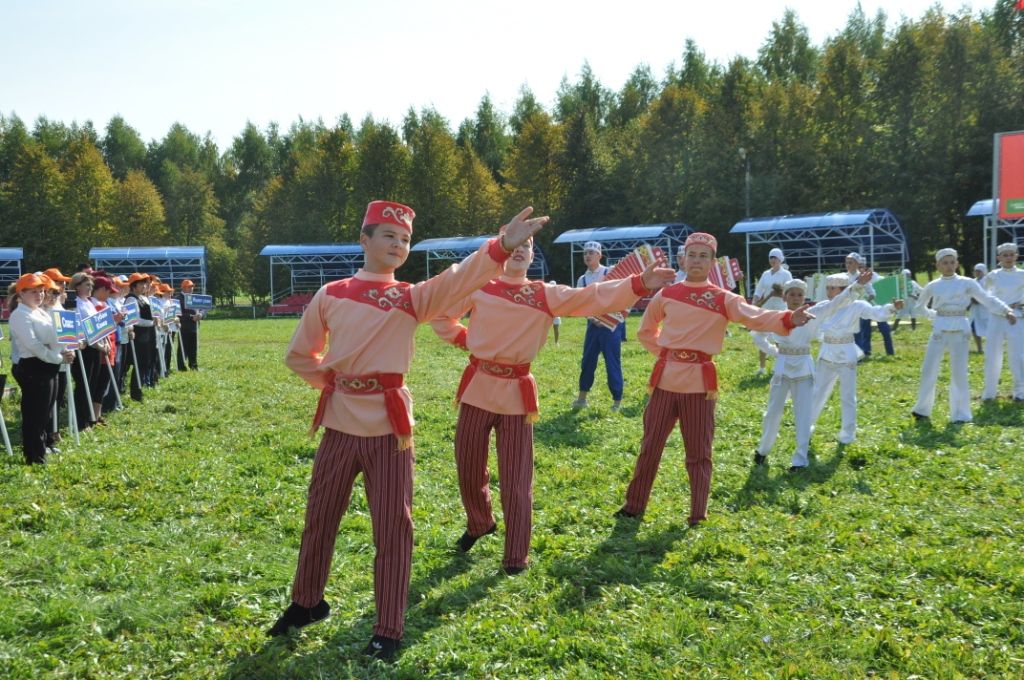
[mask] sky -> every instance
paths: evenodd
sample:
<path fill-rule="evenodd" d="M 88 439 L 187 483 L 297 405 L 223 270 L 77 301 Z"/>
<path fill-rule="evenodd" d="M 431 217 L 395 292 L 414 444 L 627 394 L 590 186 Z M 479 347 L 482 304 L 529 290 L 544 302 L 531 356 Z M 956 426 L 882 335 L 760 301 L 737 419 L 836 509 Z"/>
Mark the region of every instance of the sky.
<path fill-rule="evenodd" d="M 40 116 L 66 123 L 91 121 L 101 133 L 112 116 L 120 115 L 147 141 L 162 138 L 175 121 L 227 148 L 249 121 L 263 130 L 274 121 L 284 130 L 300 119 L 331 124 L 346 113 L 356 125 L 368 115 L 398 125 L 409 109 L 435 108 L 455 129 L 464 118 L 472 118 L 485 93 L 501 113 L 510 113 L 524 85 L 550 110 L 563 77 L 574 83 L 586 62 L 603 86 L 617 91 L 638 66 L 647 65 L 660 80 L 670 65 L 679 65 L 687 39 L 693 39 L 709 60 L 723 64 L 738 56 L 753 58 L 787 8 L 793 9 L 817 46 L 843 29 L 857 0 L 718 1 L 692 0 L 633 0 L 618 3 L 547 0 L 447 0 L 383 0 L 356 2 L 349 0 L 1 0 L 0 5 L 0 115 L 17 115 L 30 126 Z M 882 9 L 892 27 L 903 17 L 917 20 L 932 6 L 949 13 L 990 11 L 995 1 L 864 0 L 859 4 L 869 18 Z"/>

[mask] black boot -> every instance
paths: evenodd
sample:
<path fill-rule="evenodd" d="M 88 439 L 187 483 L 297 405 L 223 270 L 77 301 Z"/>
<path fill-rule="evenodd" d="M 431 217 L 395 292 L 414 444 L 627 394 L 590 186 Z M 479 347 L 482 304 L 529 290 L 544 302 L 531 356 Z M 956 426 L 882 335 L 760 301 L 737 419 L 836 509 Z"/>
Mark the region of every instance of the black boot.
<path fill-rule="evenodd" d="M 389 662 L 393 660 L 401 644 L 401 640 L 386 637 L 378 635 L 374 635 L 363 652 L 365 655 Z"/>
<path fill-rule="evenodd" d="M 318 604 L 310 608 L 305 607 L 293 602 L 279 618 L 266 635 L 273 637 L 284 635 L 292 628 L 299 629 L 322 620 L 329 615 L 330 607 L 325 600 L 321 600 Z"/>
<path fill-rule="evenodd" d="M 460 537 L 457 543 L 457 547 L 459 551 L 464 553 L 469 551 L 474 546 L 478 539 L 485 535 L 494 534 L 496 531 L 496 524 L 492 524 L 492 526 L 482 534 L 479 536 L 473 536 L 467 531 Z"/>

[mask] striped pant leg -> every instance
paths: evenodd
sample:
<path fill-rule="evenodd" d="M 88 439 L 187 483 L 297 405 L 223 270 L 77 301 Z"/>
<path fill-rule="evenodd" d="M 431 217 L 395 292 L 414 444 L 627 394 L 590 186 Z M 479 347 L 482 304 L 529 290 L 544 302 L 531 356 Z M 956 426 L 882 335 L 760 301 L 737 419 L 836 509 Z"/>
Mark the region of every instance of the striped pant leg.
<path fill-rule="evenodd" d="M 460 407 L 455 436 L 455 451 L 456 465 L 462 502 L 467 516 L 467 531 L 474 536 L 480 536 L 494 524 L 491 496 L 489 487 L 490 475 L 487 465 L 491 430 L 497 423 L 499 416 L 483 409 L 463 403 Z"/>
<path fill-rule="evenodd" d="M 790 388 L 795 422 L 795 434 L 796 446 L 790 464 L 798 466 L 808 464 L 809 445 L 813 423 L 811 419 L 814 386 L 813 380 L 797 380 Z"/>
<path fill-rule="evenodd" d="M 633 477 L 627 489 L 624 509 L 628 512 L 636 514 L 643 513 L 647 505 L 668 437 L 678 418 L 675 400 L 677 394 L 656 388 L 650 398 L 644 412 L 644 434 L 639 455 L 636 462 Z"/>
<path fill-rule="evenodd" d="M 532 527 L 533 476 L 533 425 L 526 422 L 526 415 L 500 415 L 497 429 L 497 453 L 500 481 L 500 495 L 505 523 L 505 539 L 503 567 L 523 567 L 527 566 Z"/>
<path fill-rule="evenodd" d="M 355 448 L 358 438 L 330 429 L 325 430 L 315 457 L 309 490 L 304 527 L 296 572 L 292 588 L 292 600 L 301 606 L 312 607 L 322 599 L 330 569 L 338 528 L 341 518 L 348 506 L 354 481 L 359 469 Z"/>
<path fill-rule="evenodd" d="M 363 469 L 364 483 L 372 520 L 375 549 L 374 578 L 377 619 L 373 634 L 400 640 L 404 631 L 404 620 L 410 580 L 413 537 L 413 525 L 411 512 L 413 488 L 414 456 L 413 447 L 398 451 L 396 436 L 363 437 L 359 453 Z"/>
<path fill-rule="evenodd" d="M 837 438 L 840 443 L 849 444 L 853 442 L 856 436 L 857 410 L 857 364 L 843 364 L 839 370 L 839 380 L 841 411 L 841 428 Z"/>
<path fill-rule="evenodd" d="M 691 524 L 705 519 L 712 474 L 712 447 L 715 429 L 715 412 L 716 400 L 708 399 L 705 393 L 678 395 L 680 425 L 686 456 L 686 466 L 691 494 L 691 510 L 688 520 Z"/>
<path fill-rule="evenodd" d="M 949 365 L 950 385 L 949 392 L 950 420 L 968 422 L 972 420 L 969 381 L 969 338 L 967 333 L 952 333 L 947 335 L 946 341 L 949 352 Z"/>

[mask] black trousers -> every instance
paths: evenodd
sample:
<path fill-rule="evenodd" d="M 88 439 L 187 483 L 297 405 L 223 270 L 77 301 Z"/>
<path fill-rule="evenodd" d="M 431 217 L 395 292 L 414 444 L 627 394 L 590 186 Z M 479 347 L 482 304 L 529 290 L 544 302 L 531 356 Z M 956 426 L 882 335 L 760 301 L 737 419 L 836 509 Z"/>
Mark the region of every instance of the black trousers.
<path fill-rule="evenodd" d="M 22 432 L 24 455 L 28 463 L 40 463 L 45 462 L 47 426 L 56 394 L 58 364 L 50 364 L 36 358 L 22 358 L 12 368 L 12 373 L 21 390 Z"/>
<path fill-rule="evenodd" d="M 197 362 L 197 332 L 193 331 L 191 332 L 183 329 L 178 333 L 180 347 L 177 356 L 178 369 L 182 371 L 185 370 L 185 366 L 180 349 L 183 348 L 185 356 L 187 360 L 189 369 L 195 369 L 198 367 Z"/>

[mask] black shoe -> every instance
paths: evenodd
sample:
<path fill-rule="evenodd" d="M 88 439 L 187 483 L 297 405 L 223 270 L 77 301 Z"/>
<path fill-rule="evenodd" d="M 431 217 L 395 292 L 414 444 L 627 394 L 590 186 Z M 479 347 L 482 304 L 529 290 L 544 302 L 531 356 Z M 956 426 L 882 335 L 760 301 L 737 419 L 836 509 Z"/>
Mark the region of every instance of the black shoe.
<path fill-rule="evenodd" d="M 318 604 L 310 608 L 305 607 L 293 602 L 285 611 L 268 632 L 267 635 L 272 637 L 284 635 L 292 628 L 299 629 L 322 620 L 329 616 L 330 606 L 325 600 L 321 600 Z"/>
<path fill-rule="evenodd" d="M 401 640 L 386 637 L 378 635 L 374 635 L 363 652 L 365 655 L 388 662 L 393 660 L 400 646 Z"/>
<path fill-rule="evenodd" d="M 917 411 L 911 411 L 912 415 L 916 421 L 919 421 L 928 420 L 928 416 L 925 416 L 916 412 Z"/>
<path fill-rule="evenodd" d="M 496 531 L 496 524 L 492 524 L 492 526 L 482 534 L 478 536 L 473 536 L 467 531 L 457 540 L 457 547 L 460 552 L 465 553 L 471 550 L 479 538 L 485 535 L 494 534 Z"/>
<path fill-rule="evenodd" d="M 807 469 L 807 466 L 791 466 L 787 469 L 789 473 L 794 473 L 803 471 Z"/>
<path fill-rule="evenodd" d="M 499 573 L 506 576 L 512 576 L 520 574 L 528 568 L 525 566 L 502 566 Z"/>
<path fill-rule="evenodd" d="M 626 510 L 624 506 L 614 513 L 614 518 L 625 518 L 634 519 L 639 517 L 641 513 L 633 513 Z"/>
<path fill-rule="evenodd" d="M 759 453 L 755 453 L 753 460 L 755 465 L 759 466 L 763 466 L 766 462 L 767 456 Z"/>

